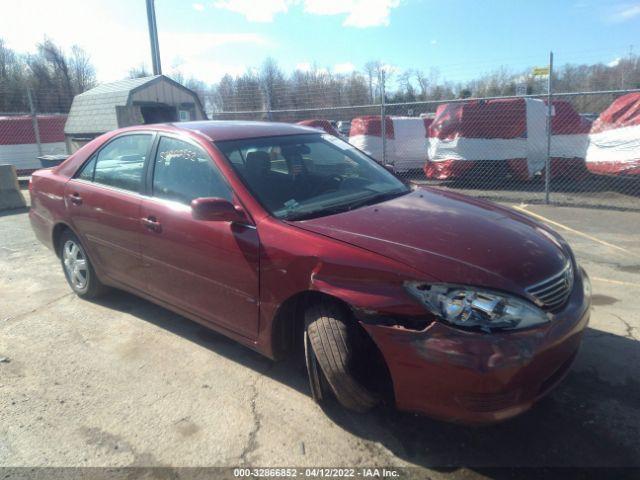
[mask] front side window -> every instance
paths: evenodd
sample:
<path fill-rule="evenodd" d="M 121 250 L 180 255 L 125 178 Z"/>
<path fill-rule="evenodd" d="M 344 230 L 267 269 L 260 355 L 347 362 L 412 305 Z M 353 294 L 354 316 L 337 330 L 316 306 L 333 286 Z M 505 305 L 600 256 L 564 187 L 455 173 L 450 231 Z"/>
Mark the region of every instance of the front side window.
<path fill-rule="evenodd" d="M 216 142 L 216 146 L 221 150 L 252 193 L 277 218 L 296 220 L 335 213 L 382 201 L 408 192 L 409 188 L 376 162 L 361 153 L 349 144 L 333 136 L 325 134 L 306 134 Z"/>
<path fill-rule="evenodd" d="M 217 197 L 232 201 L 231 191 L 218 169 L 207 154 L 200 148 L 190 143 L 168 137 L 161 137 L 154 163 L 153 182 L 153 196 L 182 203 L 189 204 L 193 199 L 205 197 Z"/>
<path fill-rule="evenodd" d="M 144 165 L 152 140 L 152 134 L 134 134 L 119 137 L 113 140 L 100 150 L 95 159 L 95 165 L 93 173 L 93 181 L 98 183 L 136 192 L 140 190 Z M 85 180 L 89 173 L 83 169 L 80 174 Z M 91 164 L 92 160 L 87 166 Z"/>

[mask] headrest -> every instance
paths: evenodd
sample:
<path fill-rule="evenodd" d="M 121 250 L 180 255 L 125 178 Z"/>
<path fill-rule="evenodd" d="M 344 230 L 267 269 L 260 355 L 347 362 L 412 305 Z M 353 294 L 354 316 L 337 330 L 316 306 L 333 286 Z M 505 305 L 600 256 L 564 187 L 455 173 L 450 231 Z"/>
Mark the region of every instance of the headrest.
<path fill-rule="evenodd" d="M 268 152 L 262 151 L 253 151 L 248 153 L 246 157 L 245 166 L 247 173 L 251 174 L 258 175 L 266 174 L 270 169 L 271 160 Z"/>

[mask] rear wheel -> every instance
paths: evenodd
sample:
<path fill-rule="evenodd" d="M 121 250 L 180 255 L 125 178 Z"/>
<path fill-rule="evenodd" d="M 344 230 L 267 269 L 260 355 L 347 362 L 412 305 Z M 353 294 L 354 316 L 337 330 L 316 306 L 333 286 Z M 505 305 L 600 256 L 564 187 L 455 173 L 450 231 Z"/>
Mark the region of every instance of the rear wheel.
<path fill-rule="evenodd" d="M 306 325 L 305 334 L 305 353 L 311 389 L 314 399 L 319 402 L 324 399 L 327 390 L 332 391 L 341 405 L 353 411 L 364 412 L 370 409 L 378 403 L 378 398 L 357 379 L 357 362 L 364 360 L 358 357 L 358 352 L 355 327 L 349 321 L 348 313 L 338 304 L 323 300 L 308 309 L 305 316 Z M 326 379 L 326 386 L 322 385 Z"/>
<path fill-rule="evenodd" d="M 99 280 L 84 248 L 76 236 L 68 230 L 63 233 L 59 243 L 60 247 L 60 256 L 63 269 L 67 281 L 69 285 L 76 294 L 82 298 L 90 299 L 97 297 L 105 292 L 106 288 Z"/>

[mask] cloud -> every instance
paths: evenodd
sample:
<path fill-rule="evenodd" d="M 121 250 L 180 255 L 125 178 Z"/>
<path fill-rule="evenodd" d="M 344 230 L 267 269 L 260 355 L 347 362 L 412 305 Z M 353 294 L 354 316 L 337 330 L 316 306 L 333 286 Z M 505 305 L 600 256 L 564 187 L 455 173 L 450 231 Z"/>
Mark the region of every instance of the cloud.
<path fill-rule="evenodd" d="M 608 63 L 607 64 L 608 67 L 615 67 L 620 64 L 621 59 L 619 56 L 612 61 Z"/>
<path fill-rule="evenodd" d="M 160 32 L 160 40 L 163 44 L 160 48 L 168 50 L 176 50 L 183 53 L 187 47 L 190 54 L 208 53 L 212 48 L 235 44 L 250 44 L 260 46 L 269 46 L 271 43 L 269 39 L 260 34 L 254 33 L 210 33 L 202 32 L 198 33 L 176 32 Z"/>
<path fill-rule="evenodd" d="M 144 2 L 132 2 L 128 10 L 114 8 L 110 0 L 88 2 L 83 0 L 68 1 L 62 2 L 43 1 L 38 6 L 39 15 L 34 15 L 32 2 L 3 2 L 0 36 L 6 41 L 8 47 L 20 53 L 34 53 L 37 44 L 43 41 L 45 31 L 48 38 L 67 50 L 74 44 L 78 44 L 89 53 L 99 82 L 107 82 L 126 78 L 130 69 L 144 63 L 150 64 L 149 38 L 146 26 L 146 13 Z M 163 70 L 168 73 L 177 69 L 187 78 L 193 76 L 209 83 L 218 81 L 225 73 L 240 74 L 246 72 L 247 60 L 240 56 L 221 55 L 224 51 L 239 47 L 257 50 L 256 57 L 264 57 L 274 44 L 268 36 L 252 32 L 219 33 L 209 32 L 195 33 L 188 25 L 184 30 L 158 29 Z M 164 10 L 160 9 L 157 13 L 162 27 L 164 16 Z M 100 21 L 87 22 L 88 18 L 99 18 Z M 2 22 L 3 18 L 12 18 L 12 22 Z M 199 0 L 205 5 L 209 5 L 209 0 Z M 193 17 L 199 17 L 198 12 L 192 11 Z M 185 4 L 189 9 L 193 4 L 189 2 Z M 30 28 L 23 28 L 28 24 Z"/>
<path fill-rule="evenodd" d="M 198 11 L 202 11 L 205 9 L 205 5 L 201 3 L 193 3 L 192 5 L 193 9 L 197 10 Z"/>
<path fill-rule="evenodd" d="M 435 45 L 439 42 L 435 39 L 432 39 L 430 42 L 431 45 Z"/>
<path fill-rule="evenodd" d="M 272 22 L 277 14 L 287 12 L 291 6 L 303 4 L 304 12 L 313 15 L 330 16 L 345 15 L 343 26 L 362 28 L 377 26 L 389 26 L 391 10 L 400 5 L 400 0 L 262 0 L 258 1 L 248 0 L 217 0 L 212 4 L 217 8 L 228 10 L 243 15 L 249 22 Z"/>
<path fill-rule="evenodd" d="M 311 73 L 323 75 L 329 73 L 328 69 L 323 67 L 319 67 L 316 65 L 309 62 L 301 62 L 296 64 L 295 69 L 300 72 L 307 73 Z"/>
<path fill-rule="evenodd" d="M 342 25 L 360 28 L 389 25 L 390 19 L 390 11 L 400 5 L 400 0 L 305 0 L 304 5 L 305 12 L 317 15 L 347 15 Z"/>
<path fill-rule="evenodd" d="M 354 71 L 356 69 L 354 64 L 350 62 L 347 62 L 343 63 L 338 63 L 333 66 L 333 71 L 338 74 L 350 73 Z"/>
<path fill-rule="evenodd" d="M 217 0 L 213 2 L 213 7 L 227 10 L 241 14 L 250 22 L 272 22 L 276 14 L 281 13 L 287 13 L 289 6 L 294 2 L 291 0 L 261 0 L 257 1 L 253 0 Z"/>
<path fill-rule="evenodd" d="M 391 64 L 385 63 L 382 67 L 387 74 L 393 74 L 401 72 L 402 69 L 399 67 Z"/>
<path fill-rule="evenodd" d="M 171 59 L 171 67 L 183 74 L 185 78 L 194 77 L 207 83 L 217 82 L 224 74 L 239 75 L 245 73 L 247 67 L 243 63 L 231 64 L 222 64 L 215 61 L 217 48 L 235 45 L 253 45 L 257 47 L 267 47 L 271 44 L 270 40 L 260 34 L 252 33 L 199 33 L 167 32 L 160 34 L 160 45 L 162 58 L 166 61 Z"/>
<path fill-rule="evenodd" d="M 296 64 L 295 69 L 296 70 L 302 72 L 310 72 L 313 68 L 310 62 L 303 62 Z"/>
<path fill-rule="evenodd" d="M 621 23 L 635 18 L 640 16 L 640 3 L 635 3 L 631 4 L 627 3 L 619 6 L 615 8 L 613 12 L 608 17 L 610 22 L 617 23 Z"/>

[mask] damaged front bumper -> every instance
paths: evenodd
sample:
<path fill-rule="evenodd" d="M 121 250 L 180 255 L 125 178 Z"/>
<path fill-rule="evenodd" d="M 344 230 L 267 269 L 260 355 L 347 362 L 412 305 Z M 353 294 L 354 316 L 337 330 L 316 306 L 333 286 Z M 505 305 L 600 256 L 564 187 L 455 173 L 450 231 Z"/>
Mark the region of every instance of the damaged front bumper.
<path fill-rule="evenodd" d="M 588 324 L 590 299 L 584 295 L 582 278 L 580 274 L 576 279 L 573 291 L 565 307 L 551 322 L 540 327 L 519 331 L 484 333 L 461 330 L 437 321 L 420 331 L 396 325 L 360 321 L 382 353 L 392 377 L 396 406 L 401 410 L 416 412 L 445 420 L 469 424 L 482 424 L 498 422 L 510 418 L 527 410 L 565 377 L 577 353 L 584 330 Z"/>

